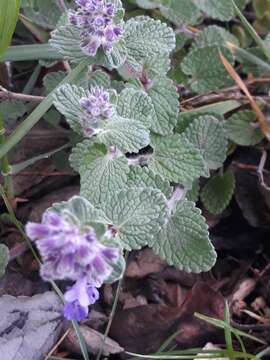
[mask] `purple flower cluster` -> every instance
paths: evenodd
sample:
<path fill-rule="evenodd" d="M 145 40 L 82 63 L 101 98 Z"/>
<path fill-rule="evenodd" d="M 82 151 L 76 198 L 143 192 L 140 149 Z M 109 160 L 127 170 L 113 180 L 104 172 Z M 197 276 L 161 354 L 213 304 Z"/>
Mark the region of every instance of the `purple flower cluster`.
<path fill-rule="evenodd" d="M 112 50 L 115 43 L 121 38 L 123 31 L 121 26 L 114 24 L 113 20 L 116 10 L 114 5 L 108 1 L 104 0 L 75 0 L 79 7 L 76 12 L 69 15 L 70 24 L 74 25 L 81 29 L 80 38 L 81 36 L 81 48 L 88 56 L 95 56 L 99 47 L 102 47 L 104 51 L 110 53 Z"/>
<path fill-rule="evenodd" d="M 98 299 L 99 295 L 97 288 L 110 276 L 113 270 L 112 265 L 119 259 L 120 253 L 119 249 L 102 245 L 96 238 L 96 234 L 92 228 L 80 229 L 80 227 L 72 223 L 63 214 L 59 214 L 53 211 L 48 211 L 44 213 L 41 223 L 35 223 L 29 222 L 26 226 L 26 233 L 31 240 L 35 241 L 43 260 L 43 264 L 41 267 L 41 275 L 44 280 L 58 280 L 65 279 L 75 281 L 74 285 L 68 289 L 64 296 L 66 301 L 64 312 L 65 318 L 72 319 L 81 320 L 87 316 L 88 312 L 88 306 L 92 304 Z"/>
<path fill-rule="evenodd" d="M 80 99 L 80 104 L 84 112 L 80 119 L 80 122 L 85 135 L 88 137 L 92 136 L 94 132 L 93 129 L 93 125 L 99 120 L 107 119 L 112 117 L 113 113 L 113 107 L 110 101 L 109 92 L 99 87 L 92 87 L 87 96 Z"/>

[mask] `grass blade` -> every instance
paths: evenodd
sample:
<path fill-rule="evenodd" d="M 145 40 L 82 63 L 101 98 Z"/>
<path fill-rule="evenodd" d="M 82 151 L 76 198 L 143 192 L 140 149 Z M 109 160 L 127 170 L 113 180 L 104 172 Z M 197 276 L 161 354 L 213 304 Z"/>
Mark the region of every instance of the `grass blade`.
<path fill-rule="evenodd" d="M 10 43 L 15 29 L 18 18 L 20 5 L 20 0 L 0 0 L 0 57 L 4 54 Z"/>
<path fill-rule="evenodd" d="M 56 49 L 51 46 L 47 43 L 43 44 L 38 44 L 24 45 L 12 46 L 7 49 L 5 53 L 0 59 L 1 62 L 10 61 L 21 61 L 38 60 L 42 59 L 47 60 L 57 60 L 62 59 L 62 56 L 58 53 Z"/>

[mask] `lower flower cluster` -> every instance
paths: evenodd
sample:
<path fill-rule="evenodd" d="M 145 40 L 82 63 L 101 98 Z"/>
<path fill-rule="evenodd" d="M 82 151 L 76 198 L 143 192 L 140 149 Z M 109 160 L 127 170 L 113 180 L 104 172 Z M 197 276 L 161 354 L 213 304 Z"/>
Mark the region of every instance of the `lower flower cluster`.
<path fill-rule="evenodd" d="M 79 321 L 85 318 L 88 314 L 88 307 L 93 304 L 98 300 L 99 296 L 98 288 L 109 278 L 113 271 L 113 266 L 118 260 L 120 255 L 120 249 L 103 245 L 97 239 L 94 229 L 90 227 L 82 228 L 71 222 L 69 218 L 65 215 L 49 210 L 43 214 L 42 223 L 37 223 L 29 222 L 26 226 L 26 233 L 31 240 L 35 241 L 43 260 L 43 264 L 41 267 L 41 275 L 44 280 L 71 280 L 75 282 L 72 286 L 68 288 L 64 295 L 65 300 L 64 315 L 68 320 L 75 320 Z"/>

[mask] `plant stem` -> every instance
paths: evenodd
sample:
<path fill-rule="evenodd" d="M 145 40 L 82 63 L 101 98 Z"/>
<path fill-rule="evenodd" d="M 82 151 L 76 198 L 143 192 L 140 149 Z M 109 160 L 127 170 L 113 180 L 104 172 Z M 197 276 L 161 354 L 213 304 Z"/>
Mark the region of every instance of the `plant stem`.
<path fill-rule="evenodd" d="M 56 89 L 54 89 L 35 109 L 23 122 L 22 124 L 18 126 L 14 132 L 6 139 L 5 143 L 0 148 L 0 159 L 8 153 L 13 147 L 19 143 L 22 139 L 40 119 L 49 109 L 53 105 L 54 93 Z M 82 71 L 86 68 L 88 64 L 88 60 L 84 60 L 65 77 L 59 85 L 60 86 L 66 83 L 69 83 L 74 81 Z"/>
<path fill-rule="evenodd" d="M 0 87 L 0 99 L 13 100 L 23 101 L 30 102 L 40 102 L 44 100 L 44 97 L 31 95 L 20 93 L 15 93 L 7 90 L 1 86 Z"/>
<path fill-rule="evenodd" d="M 102 354 L 106 339 L 109 333 L 111 326 L 116 310 L 116 309 L 121 291 L 124 275 L 119 281 L 117 287 L 115 296 L 111 312 L 110 313 L 109 319 L 108 322 L 103 338 L 102 344 L 97 355 L 96 360 L 100 360 Z M 129 253 L 128 250 L 125 255 L 125 262 L 127 262 L 127 261 Z"/>
<path fill-rule="evenodd" d="M 1 171 L 2 175 L 4 178 L 4 188 L 7 193 L 10 200 L 14 200 L 14 195 L 12 179 L 10 172 L 10 167 L 7 155 L 5 155 L 0 161 L 1 167 Z M 5 133 L 4 122 L 2 114 L 0 112 L 0 146 L 4 145 L 6 140 Z"/>
<path fill-rule="evenodd" d="M 268 61 L 270 61 L 270 52 L 267 48 L 264 42 L 260 37 L 255 30 L 248 21 L 242 13 L 236 4 L 234 0 L 231 0 L 235 9 L 236 13 L 240 19 L 244 27 L 249 34 L 253 39 L 258 46 L 264 54 Z"/>

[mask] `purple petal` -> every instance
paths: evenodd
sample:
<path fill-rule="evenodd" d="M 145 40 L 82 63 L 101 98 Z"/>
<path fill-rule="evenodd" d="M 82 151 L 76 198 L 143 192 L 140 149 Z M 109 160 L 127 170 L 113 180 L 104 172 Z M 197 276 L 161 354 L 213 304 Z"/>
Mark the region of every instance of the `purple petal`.
<path fill-rule="evenodd" d="M 50 228 L 48 225 L 44 224 L 29 222 L 28 221 L 25 228 L 27 236 L 32 240 L 36 240 L 40 238 L 43 238 L 49 235 L 50 233 Z"/>
<path fill-rule="evenodd" d="M 75 302 L 68 302 L 64 305 L 64 309 L 63 314 L 64 312 L 64 317 L 68 320 L 73 320 L 80 321 L 86 318 L 88 314 L 88 307 L 84 307 L 80 305 L 77 301 L 73 301 Z"/>

